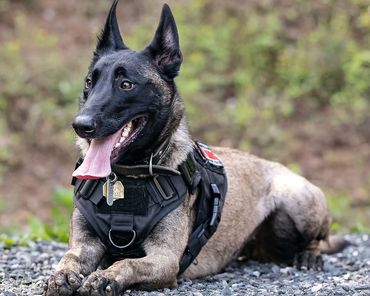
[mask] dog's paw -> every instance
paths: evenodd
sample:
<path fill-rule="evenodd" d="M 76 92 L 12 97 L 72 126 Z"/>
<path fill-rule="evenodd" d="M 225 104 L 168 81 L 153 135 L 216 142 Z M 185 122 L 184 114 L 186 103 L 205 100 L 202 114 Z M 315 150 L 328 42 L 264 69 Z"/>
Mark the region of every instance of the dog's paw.
<path fill-rule="evenodd" d="M 95 296 L 118 296 L 120 291 L 119 291 L 117 282 L 113 279 L 115 278 L 104 271 L 96 271 L 89 276 L 83 283 L 81 287 L 77 290 L 78 294 L 84 296 L 90 295 Z"/>
<path fill-rule="evenodd" d="M 314 252 L 310 251 L 304 251 L 295 255 L 293 264 L 297 269 L 302 270 L 309 270 L 322 271 L 324 268 L 324 263 L 321 255 L 316 255 Z"/>
<path fill-rule="evenodd" d="M 80 287 L 82 283 L 82 279 L 75 273 L 71 271 L 66 270 L 62 270 L 55 273 L 49 278 L 48 282 L 44 285 L 44 289 L 43 296 L 49 296 L 56 295 L 67 296 L 71 295 Z"/>

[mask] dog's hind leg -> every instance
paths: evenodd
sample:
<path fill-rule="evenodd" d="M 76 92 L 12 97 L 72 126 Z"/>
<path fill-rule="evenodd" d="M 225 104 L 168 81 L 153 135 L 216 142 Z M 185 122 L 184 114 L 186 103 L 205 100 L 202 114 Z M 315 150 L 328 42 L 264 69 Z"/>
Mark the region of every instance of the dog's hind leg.
<path fill-rule="evenodd" d="M 69 245 L 69 249 L 58 264 L 53 274 L 48 281 L 44 288 L 44 295 L 60 295 L 64 296 L 71 295 L 81 286 L 83 277 L 88 275 L 96 269 L 105 252 L 105 248 L 97 236 L 91 233 L 84 218 L 81 214 L 78 209 L 75 209 L 72 216 L 71 225 L 71 229 Z"/>
<path fill-rule="evenodd" d="M 268 261 L 274 261 L 283 262 L 289 264 L 295 264 L 298 268 L 321 269 L 323 264 L 320 254 L 319 244 L 320 240 L 325 240 L 328 234 L 330 221 L 325 198 L 320 189 L 310 183 L 305 179 L 286 170 L 285 170 L 273 177 L 270 196 L 275 201 L 275 209 L 261 224 L 255 231 L 254 234 L 246 247 L 246 254 L 253 258 Z"/>

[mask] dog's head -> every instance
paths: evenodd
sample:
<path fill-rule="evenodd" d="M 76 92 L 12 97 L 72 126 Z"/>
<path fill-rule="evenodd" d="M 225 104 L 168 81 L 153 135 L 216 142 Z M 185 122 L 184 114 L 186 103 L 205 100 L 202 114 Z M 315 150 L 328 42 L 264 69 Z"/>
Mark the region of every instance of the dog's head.
<path fill-rule="evenodd" d="M 72 124 L 79 138 L 80 146 L 82 141 L 91 148 L 97 146 L 96 150 L 110 150 L 110 162 L 121 162 L 128 163 L 138 161 L 146 157 L 168 137 L 181 119 L 183 110 L 177 106 L 176 100 L 179 100 L 174 82 L 182 61 L 182 55 L 180 50 L 177 30 L 174 18 L 168 5 L 163 6 L 159 24 L 153 40 L 147 47 L 140 51 L 134 51 L 128 48 L 123 41 L 120 33 L 116 16 L 116 7 L 119 0 L 115 0 L 111 8 L 103 31 L 100 37 L 85 81 L 85 85 L 80 100 L 80 109 Z"/>

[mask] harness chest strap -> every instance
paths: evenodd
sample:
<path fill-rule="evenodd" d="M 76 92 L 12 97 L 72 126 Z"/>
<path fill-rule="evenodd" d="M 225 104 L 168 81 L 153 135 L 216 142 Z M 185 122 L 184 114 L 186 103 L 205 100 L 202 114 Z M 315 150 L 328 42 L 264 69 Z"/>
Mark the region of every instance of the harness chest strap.
<path fill-rule="evenodd" d="M 112 206 L 108 206 L 106 201 L 102 194 L 102 186 L 106 179 L 92 180 L 83 180 L 73 179 L 72 183 L 75 187 L 75 204 L 86 219 L 91 229 L 95 231 L 107 248 L 109 253 L 116 259 L 141 257 L 146 255 L 141 245 L 154 227 L 162 218 L 181 204 L 189 193 L 194 193 L 195 189 L 198 190 L 196 205 L 197 211 L 193 229 L 189 237 L 188 243 L 180 263 L 180 275 L 190 265 L 206 243 L 216 230 L 221 217 L 222 206 L 226 195 L 227 185 L 226 175 L 222 166 L 216 166 L 207 161 L 197 145 L 194 150 L 180 166 L 178 171 L 159 166 L 153 166 L 154 177 L 147 174 L 147 166 L 126 167 L 121 166 L 113 168 L 119 176 L 119 180 L 125 185 L 125 198 L 121 200 L 116 200 Z M 141 175 L 139 179 L 130 178 L 126 176 L 132 174 Z M 124 176 L 119 173 L 128 174 Z"/>

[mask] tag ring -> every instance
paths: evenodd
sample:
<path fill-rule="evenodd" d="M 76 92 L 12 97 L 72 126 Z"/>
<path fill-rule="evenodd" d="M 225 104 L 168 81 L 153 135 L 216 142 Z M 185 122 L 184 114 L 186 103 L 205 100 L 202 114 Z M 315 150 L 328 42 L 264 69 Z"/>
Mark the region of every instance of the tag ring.
<path fill-rule="evenodd" d="M 109 180 L 111 182 L 116 182 L 118 178 L 116 174 L 113 172 L 112 171 L 108 177 L 107 175 L 107 180 Z M 110 178 L 113 177 L 113 179 Z"/>
<path fill-rule="evenodd" d="M 122 249 L 126 248 L 133 244 L 133 243 L 136 238 L 136 232 L 135 230 L 131 230 L 131 231 L 133 235 L 131 241 L 127 244 L 122 246 L 120 245 L 115 244 L 112 239 L 111 234 L 112 229 L 110 229 L 108 235 L 109 240 L 113 246 L 117 248 Z"/>

